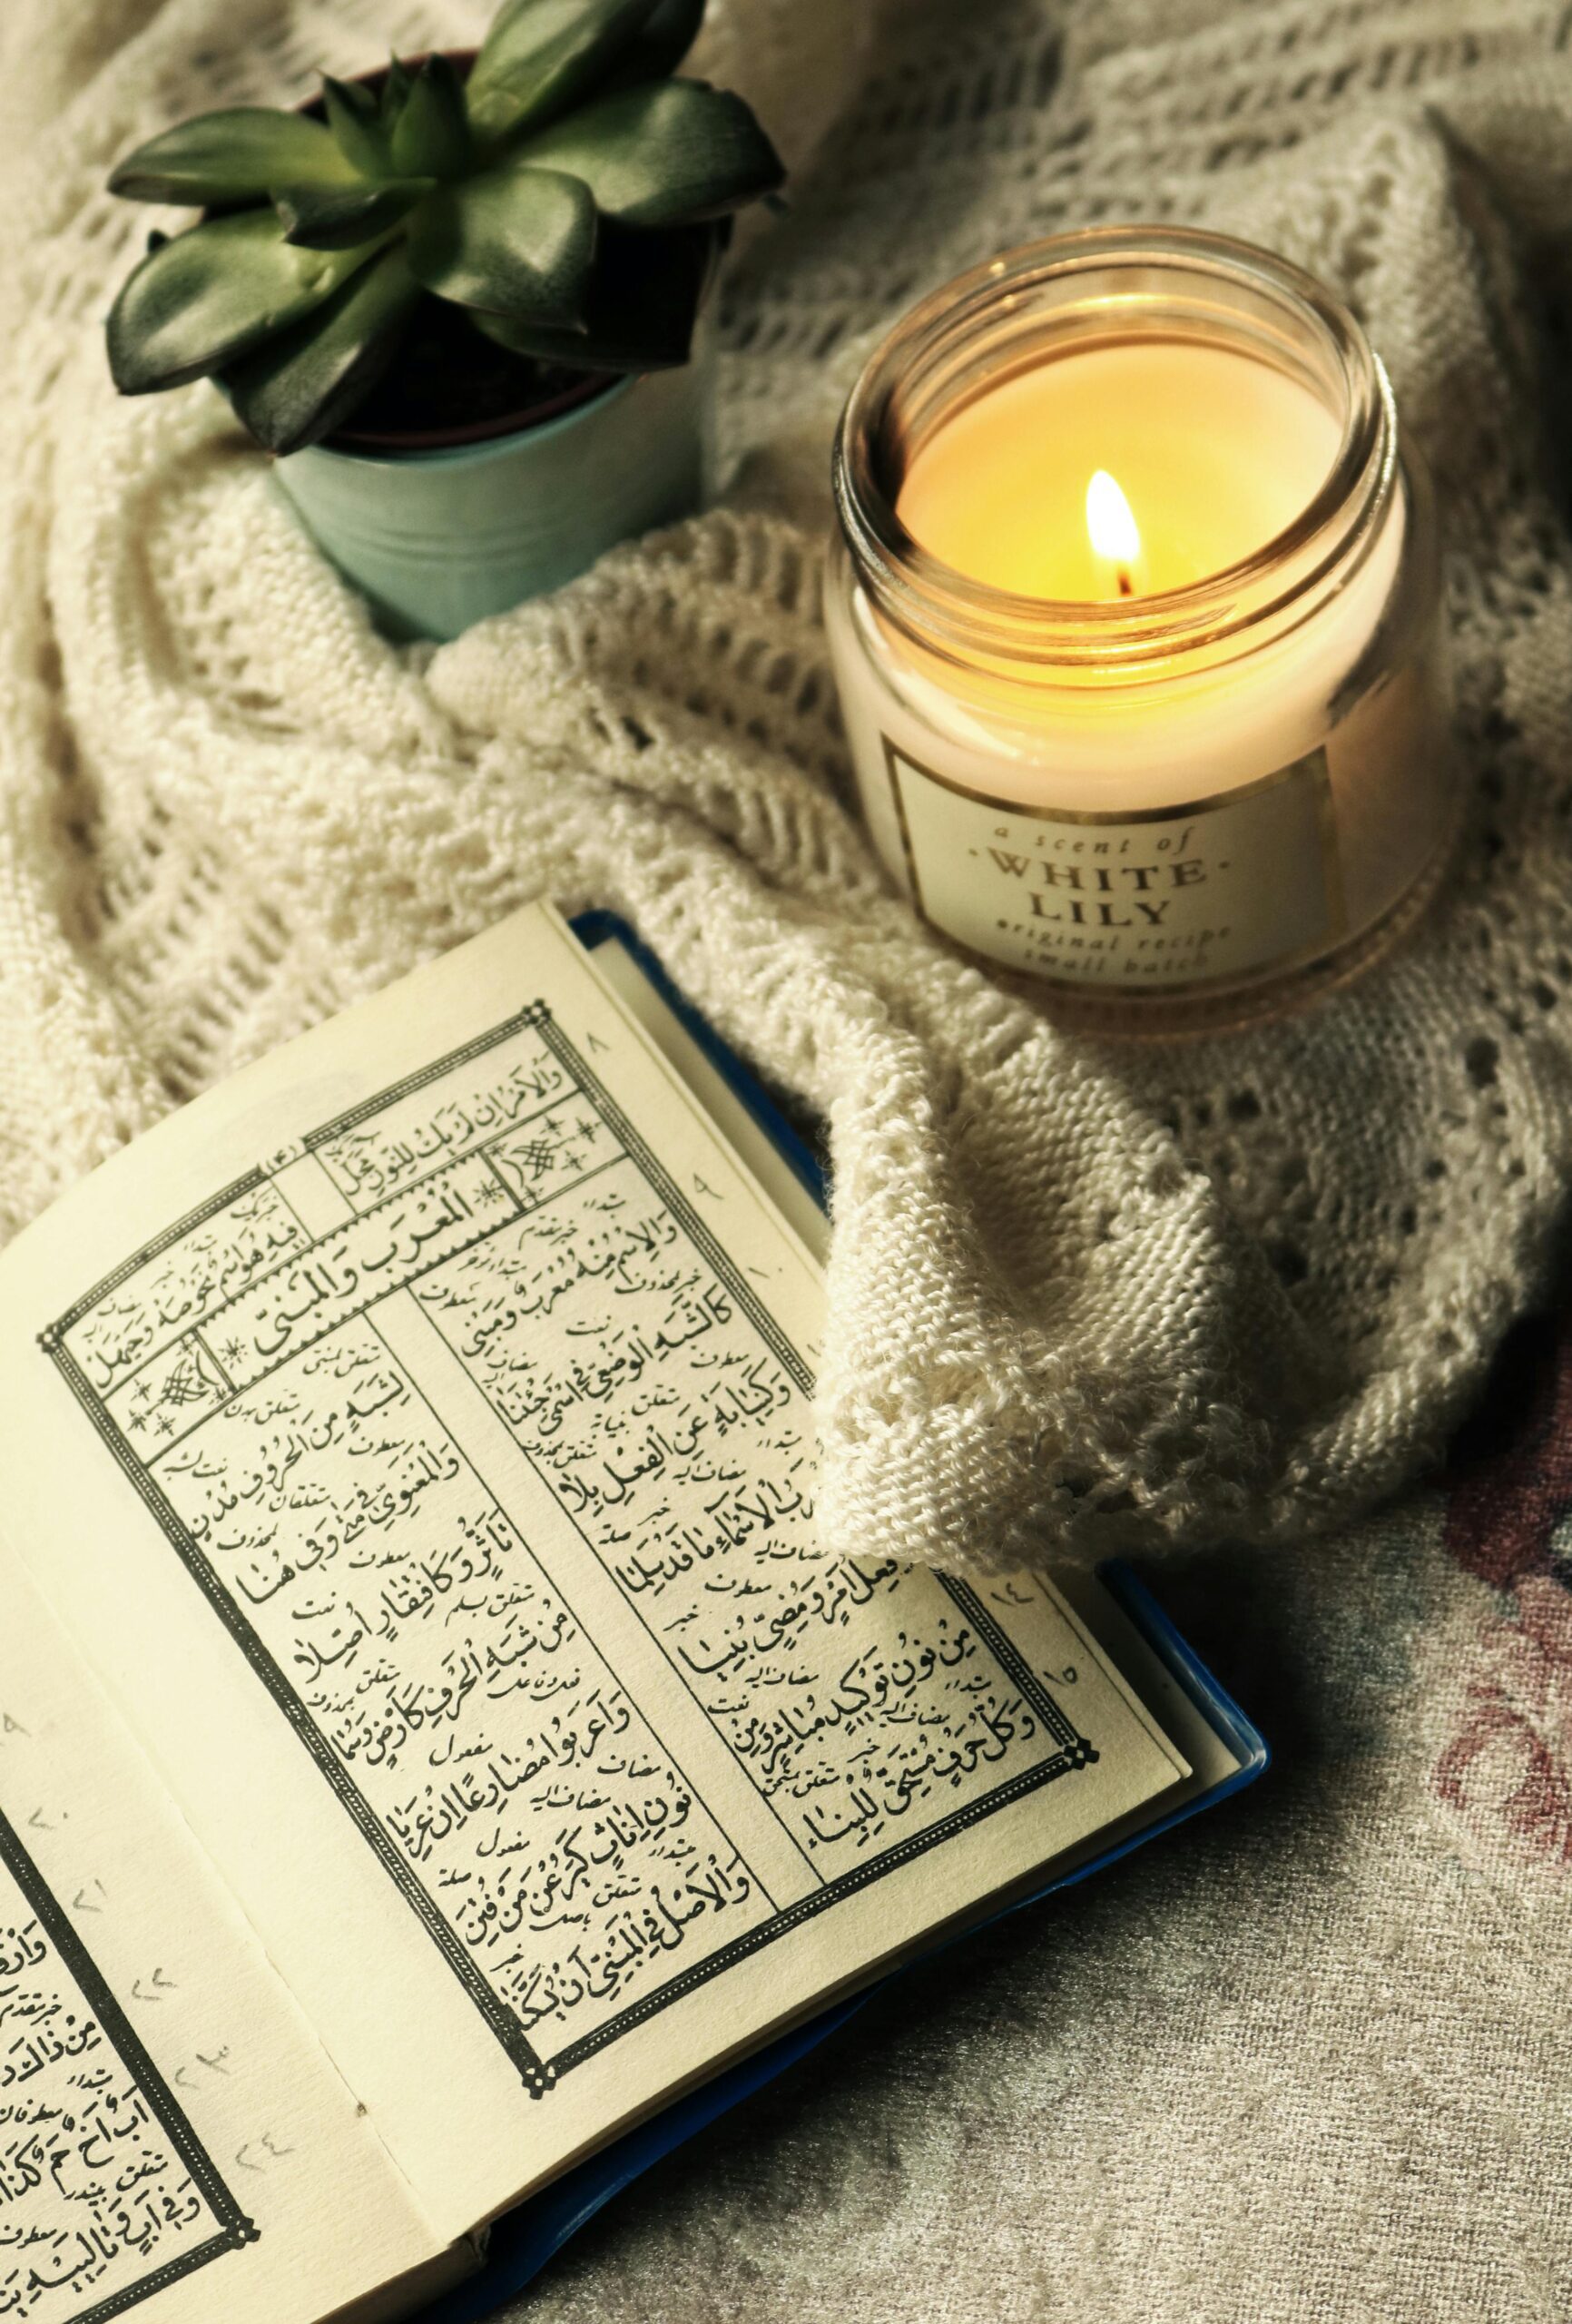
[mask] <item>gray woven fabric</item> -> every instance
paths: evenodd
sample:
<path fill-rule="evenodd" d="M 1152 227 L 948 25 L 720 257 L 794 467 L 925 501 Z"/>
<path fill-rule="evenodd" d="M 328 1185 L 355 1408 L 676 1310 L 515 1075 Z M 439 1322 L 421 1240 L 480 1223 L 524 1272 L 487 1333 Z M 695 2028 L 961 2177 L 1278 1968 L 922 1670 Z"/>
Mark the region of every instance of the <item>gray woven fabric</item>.
<path fill-rule="evenodd" d="M 310 66 L 475 33 L 479 1 L 11 0 L 4 19 L 5 209 L 15 256 L 0 284 L 5 647 L 0 694 L 0 1215 L 12 1223 L 176 1098 L 536 891 L 626 911 L 723 1030 L 827 1118 L 835 1152 L 836 1231 L 821 1407 L 825 1541 L 967 1563 L 1323 1526 L 1390 1490 L 1422 1461 L 1545 1267 L 1572 1129 L 1567 1053 L 1568 564 L 1542 419 L 1560 380 L 1549 256 L 1572 220 L 1565 16 L 1546 0 L 1302 0 L 1216 10 L 1152 0 L 956 6 L 717 0 L 708 63 L 749 87 L 798 165 L 796 214 L 743 254 L 723 320 L 731 487 L 715 515 L 613 556 L 581 584 L 435 654 L 393 652 L 300 539 L 210 390 L 118 407 L 104 379 L 98 320 L 145 220 L 102 195 L 103 168 L 133 136 L 206 102 L 300 93 Z M 1414 946 L 1353 993 L 1276 1032 L 1145 1056 L 1071 1042 L 931 942 L 889 893 L 836 793 L 845 772 L 816 610 L 832 413 L 870 339 L 922 288 L 1001 244 L 1099 217 L 1202 218 L 1269 241 L 1328 275 L 1362 311 L 1436 468 L 1453 532 L 1449 573 L 1465 743 L 1484 790 L 1455 891 Z"/>
<path fill-rule="evenodd" d="M 1255 1788 L 1085 1886 L 1026 1912 L 899 1980 L 814 2058 L 617 2201 L 507 2314 L 522 2324 L 1560 2324 L 1572 2308 L 1572 2082 L 1567 2063 L 1567 1825 L 1535 1814 L 1530 1762 L 1546 1748 L 1563 1799 L 1572 1764 L 1572 1597 L 1553 1582 L 1554 1615 L 1498 1614 L 1445 1552 L 1434 1500 L 1318 1549 L 1182 1558 L 1164 1571 L 1164 1598 L 1268 1726 L 1280 1762 Z M 1462 1757 L 1471 1771 L 1454 1807 L 1436 1772 Z"/>

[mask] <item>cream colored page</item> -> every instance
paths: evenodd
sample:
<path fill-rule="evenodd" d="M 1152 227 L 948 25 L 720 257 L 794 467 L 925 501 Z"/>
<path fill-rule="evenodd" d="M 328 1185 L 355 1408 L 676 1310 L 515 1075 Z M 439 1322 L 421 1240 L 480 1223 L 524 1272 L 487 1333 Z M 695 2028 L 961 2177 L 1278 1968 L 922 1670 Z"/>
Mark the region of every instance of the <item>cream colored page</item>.
<path fill-rule="evenodd" d="M 20 2324 L 86 2324 L 145 2304 L 150 2324 L 208 2324 L 219 2314 L 239 2324 L 309 2324 L 434 2258 L 433 2238 L 410 2194 L 142 1757 L 23 1573 L 0 1554 L 0 2318 Z"/>
<path fill-rule="evenodd" d="M 0 1389 L 27 1446 L 15 1530 L 54 1600 L 116 1690 L 340 2068 L 445 2233 L 499 2207 L 672 2090 L 1179 1780 L 1185 1764 L 1045 1592 L 1008 1606 L 875 1557 L 826 1565 L 814 1533 L 811 1395 L 823 1291 L 816 1265 L 551 914 L 532 910 L 248 1073 L 142 1142 L 22 1238 L 0 1265 Z"/>
<path fill-rule="evenodd" d="M 732 1149 L 757 1180 L 777 1211 L 820 1268 L 827 1263 L 830 1239 L 828 1216 L 786 1162 L 781 1151 L 644 975 L 634 955 L 619 938 L 599 943 L 593 954 L 596 972 L 610 988 Z"/>

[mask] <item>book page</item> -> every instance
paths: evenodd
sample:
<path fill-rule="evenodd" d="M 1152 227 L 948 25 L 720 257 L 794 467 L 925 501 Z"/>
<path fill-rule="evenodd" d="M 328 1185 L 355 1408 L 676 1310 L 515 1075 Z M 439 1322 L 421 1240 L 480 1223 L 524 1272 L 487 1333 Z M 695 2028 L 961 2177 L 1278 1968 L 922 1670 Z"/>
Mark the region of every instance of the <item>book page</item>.
<path fill-rule="evenodd" d="M 591 944 L 595 970 L 622 1003 L 729 1147 L 766 1193 L 780 1216 L 821 1269 L 829 1261 L 830 1228 L 827 1213 L 784 1157 L 779 1144 L 768 1135 L 713 1061 L 648 979 L 622 936 L 612 933 Z"/>
<path fill-rule="evenodd" d="M 135 1145 L 23 1236 L 0 1263 L 0 1394 L 26 1450 L 9 1519 L 19 1548 L 110 1687 L 441 2234 L 500 2208 L 701 2073 L 1025 1882 L 1047 1860 L 1182 1781 L 1187 1763 L 1048 1590 L 991 1593 L 870 1555 L 826 1561 L 814 1531 L 811 1395 L 824 1291 L 813 1257 L 553 914 L 535 907 L 251 1069 Z"/>
<path fill-rule="evenodd" d="M 350 2302 L 361 2319 L 391 2312 L 376 2290 L 401 2277 L 397 2304 L 451 2276 L 413 2197 L 142 1759 L 20 1571 L 0 1561 L 0 2318 L 20 2324 L 92 2324 L 151 2302 L 160 2323 L 309 2324 Z"/>

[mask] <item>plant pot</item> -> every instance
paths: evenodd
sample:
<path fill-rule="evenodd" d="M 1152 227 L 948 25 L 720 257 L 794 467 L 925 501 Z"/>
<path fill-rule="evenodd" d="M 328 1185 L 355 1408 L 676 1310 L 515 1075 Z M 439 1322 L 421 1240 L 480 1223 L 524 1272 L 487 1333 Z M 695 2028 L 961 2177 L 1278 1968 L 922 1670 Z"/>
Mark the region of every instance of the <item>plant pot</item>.
<path fill-rule="evenodd" d="M 710 489 L 713 433 L 713 340 L 702 319 L 687 366 L 606 382 L 568 374 L 567 392 L 513 419 L 483 415 L 428 436 L 406 431 L 369 438 L 359 418 L 326 442 L 275 461 L 274 479 L 309 533 L 342 574 L 368 598 L 378 626 L 392 638 L 452 638 L 475 622 L 563 585 L 625 537 L 693 513 Z M 466 77 L 477 52 L 467 48 L 445 52 Z M 388 72 L 380 67 L 359 77 L 364 87 L 379 92 Z M 309 118 L 325 118 L 318 98 L 300 107 Z M 404 60 L 411 72 L 427 61 L 423 54 Z M 467 378 L 467 362 L 456 351 L 453 363 Z"/>
<path fill-rule="evenodd" d="M 473 623 L 570 581 L 621 539 L 691 513 L 702 502 L 708 479 L 713 372 L 712 337 L 701 327 L 692 361 L 681 369 L 624 379 L 565 411 L 481 442 L 385 455 L 319 444 L 275 462 L 274 478 L 304 526 L 333 564 L 368 597 L 380 627 L 391 636 L 451 638 Z"/>

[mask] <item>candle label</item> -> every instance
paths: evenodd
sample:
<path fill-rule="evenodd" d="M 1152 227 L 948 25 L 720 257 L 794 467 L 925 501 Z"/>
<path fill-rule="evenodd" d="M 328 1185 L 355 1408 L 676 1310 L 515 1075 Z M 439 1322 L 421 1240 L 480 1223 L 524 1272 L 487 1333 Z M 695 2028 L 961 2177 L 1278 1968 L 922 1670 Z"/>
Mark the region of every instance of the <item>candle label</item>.
<path fill-rule="evenodd" d="M 928 921 L 975 953 L 1040 978 L 1112 990 L 1176 990 L 1290 966 L 1329 949 L 1346 931 L 1325 750 L 1319 749 L 1252 783 L 1173 808 L 1111 812 L 1042 810 L 980 797 L 910 758 L 884 737 L 884 752 L 914 901 Z"/>

